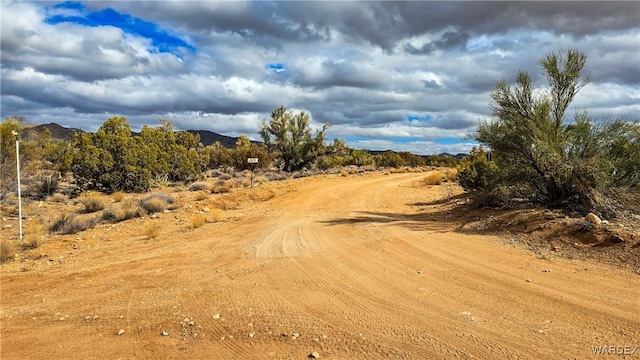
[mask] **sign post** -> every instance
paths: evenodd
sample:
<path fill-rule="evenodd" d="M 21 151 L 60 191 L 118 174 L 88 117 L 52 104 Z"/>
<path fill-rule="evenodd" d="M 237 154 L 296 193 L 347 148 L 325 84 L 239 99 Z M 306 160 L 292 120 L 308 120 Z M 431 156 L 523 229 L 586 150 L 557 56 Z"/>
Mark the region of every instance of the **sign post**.
<path fill-rule="evenodd" d="M 258 158 L 253 157 L 251 158 L 247 158 L 247 163 L 253 165 L 251 168 L 251 179 L 250 181 L 251 185 L 251 189 L 253 186 L 253 175 L 255 167 L 258 162 Z"/>
<path fill-rule="evenodd" d="M 19 237 L 21 241 L 23 237 L 22 211 L 21 196 L 20 168 L 20 164 L 19 143 L 19 137 L 18 139 L 19 134 L 15 129 L 12 132 L 16 139 L 16 161 L 17 183 L 17 189 L 19 209 Z"/>

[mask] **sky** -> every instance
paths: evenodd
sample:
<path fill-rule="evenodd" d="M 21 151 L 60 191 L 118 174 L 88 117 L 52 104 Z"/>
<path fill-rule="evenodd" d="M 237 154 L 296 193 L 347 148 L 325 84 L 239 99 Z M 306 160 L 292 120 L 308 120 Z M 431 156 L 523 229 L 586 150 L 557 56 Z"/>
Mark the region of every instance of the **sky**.
<path fill-rule="evenodd" d="M 541 89 L 547 84 L 538 62 L 544 55 L 573 48 L 588 55 L 584 71 L 591 81 L 578 95 L 568 113 L 568 122 L 575 111 L 587 110 L 594 118 L 613 117 L 640 118 L 640 2 L 636 1 L 441 2 L 431 1 L 394 2 L 234 1 L 168 1 L 16 2 L 0 1 L 1 40 L 0 101 L 1 116 L 21 115 L 34 124 L 51 123 L 95 132 L 109 116 L 125 116 L 134 131 L 145 125 L 158 126 L 160 118 L 173 121 L 177 130 L 208 130 L 233 137 L 243 134 L 256 141 L 263 119 L 269 120 L 271 112 L 281 105 L 295 112 L 308 111 L 313 129 L 320 129 L 325 122 L 334 124 L 327 132 L 329 140 L 338 137 L 355 149 L 410 151 L 416 154 L 467 153 L 475 143 L 468 137 L 482 121 L 491 120 L 491 92 L 502 78 L 512 85 L 519 70 L 527 71 Z"/>

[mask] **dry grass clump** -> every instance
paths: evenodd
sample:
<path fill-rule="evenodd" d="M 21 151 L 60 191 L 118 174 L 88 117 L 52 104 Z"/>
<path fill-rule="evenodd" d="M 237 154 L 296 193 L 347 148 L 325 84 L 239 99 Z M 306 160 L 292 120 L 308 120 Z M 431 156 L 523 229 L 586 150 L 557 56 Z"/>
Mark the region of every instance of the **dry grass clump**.
<path fill-rule="evenodd" d="M 458 176 L 458 169 L 454 168 L 446 168 L 444 171 L 445 177 L 446 177 L 448 181 L 453 182 L 457 180 Z"/>
<path fill-rule="evenodd" d="M 6 239 L 2 239 L 1 241 L 0 239 L 0 262 L 4 262 L 10 259 L 14 258 L 17 247 L 14 241 Z"/>
<path fill-rule="evenodd" d="M 440 185 L 446 177 L 444 173 L 440 171 L 429 171 L 423 180 L 425 185 Z"/>
<path fill-rule="evenodd" d="M 195 195 L 195 197 L 194 197 L 196 201 L 201 201 L 207 199 L 208 197 L 207 193 L 206 193 L 203 191 L 198 191 Z"/>
<path fill-rule="evenodd" d="M 191 184 L 189 187 L 189 191 L 205 191 L 209 190 L 209 184 L 202 182 L 198 182 Z"/>
<path fill-rule="evenodd" d="M 271 171 L 265 173 L 264 176 L 267 180 L 272 181 L 278 181 L 285 180 L 289 178 L 289 174 L 282 172 L 275 172 Z"/>
<path fill-rule="evenodd" d="M 225 213 L 222 209 L 214 208 L 209 213 L 208 222 L 220 222 L 226 219 Z"/>
<path fill-rule="evenodd" d="M 147 237 L 148 239 L 152 239 L 157 238 L 160 234 L 160 227 L 159 227 L 155 225 L 152 225 L 145 228 L 144 233 Z"/>
<path fill-rule="evenodd" d="M 34 249 L 39 247 L 45 234 L 46 230 L 46 226 L 39 221 L 34 219 L 29 221 L 25 224 L 25 229 L 22 246 L 25 248 L 30 248 Z"/>
<path fill-rule="evenodd" d="M 170 204 L 175 204 L 175 198 L 169 194 L 163 193 L 153 193 L 140 200 L 139 203 L 140 207 L 148 214 L 156 213 L 161 212 L 168 208 Z"/>
<path fill-rule="evenodd" d="M 80 216 L 76 214 L 68 214 L 63 214 L 51 225 L 50 230 L 55 232 L 59 232 L 62 234 L 74 234 L 94 227 L 97 222 L 98 218 L 94 217 Z"/>
<path fill-rule="evenodd" d="M 235 179 L 230 179 L 223 182 L 222 185 L 231 189 L 232 188 L 237 187 L 238 183 L 239 182 Z"/>
<path fill-rule="evenodd" d="M 254 184 L 257 184 L 264 183 L 268 182 L 268 179 L 264 176 L 256 176 L 254 179 Z"/>
<path fill-rule="evenodd" d="M 192 229 L 198 228 L 202 226 L 207 222 L 207 218 L 206 214 L 198 214 L 191 216 L 189 219 L 189 223 Z"/>
<path fill-rule="evenodd" d="M 85 213 L 91 213 L 99 211 L 104 209 L 106 201 L 106 199 L 104 195 L 98 192 L 92 191 L 80 195 L 79 202 L 83 205 Z"/>
<path fill-rule="evenodd" d="M 134 199 L 127 199 L 117 205 L 113 205 L 106 208 L 102 213 L 102 219 L 107 221 L 114 222 L 118 222 L 126 220 L 143 216 L 145 212 L 139 205 L 138 201 Z"/>
<path fill-rule="evenodd" d="M 125 198 L 126 196 L 124 192 L 119 192 L 121 191 L 117 192 L 116 192 L 111 195 L 112 199 L 117 203 L 122 202 Z"/>
<path fill-rule="evenodd" d="M 224 185 L 216 185 L 212 187 L 210 191 L 214 194 L 228 193 L 230 191 L 231 187 L 223 184 Z"/>
<path fill-rule="evenodd" d="M 59 203 L 63 203 L 67 201 L 69 197 L 61 193 L 54 193 L 46 198 L 46 201 L 51 202 Z"/>
<path fill-rule="evenodd" d="M 227 173 L 222 173 L 218 176 L 219 180 L 224 181 L 229 180 L 233 178 L 233 176 Z"/>

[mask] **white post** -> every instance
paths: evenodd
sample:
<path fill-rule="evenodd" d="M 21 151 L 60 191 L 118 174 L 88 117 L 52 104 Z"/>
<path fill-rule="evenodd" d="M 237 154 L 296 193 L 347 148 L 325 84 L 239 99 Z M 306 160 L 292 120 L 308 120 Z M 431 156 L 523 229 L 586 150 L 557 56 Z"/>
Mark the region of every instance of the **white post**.
<path fill-rule="evenodd" d="M 14 130 L 13 133 L 16 137 L 16 151 L 17 173 L 17 184 L 18 188 L 17 188 L 19 208 L 19 237 L 21 241 L 23 237 L 22 217 L 21 194 L 20 171 L 19 149 L 19 145 L 18 132 Z"/>

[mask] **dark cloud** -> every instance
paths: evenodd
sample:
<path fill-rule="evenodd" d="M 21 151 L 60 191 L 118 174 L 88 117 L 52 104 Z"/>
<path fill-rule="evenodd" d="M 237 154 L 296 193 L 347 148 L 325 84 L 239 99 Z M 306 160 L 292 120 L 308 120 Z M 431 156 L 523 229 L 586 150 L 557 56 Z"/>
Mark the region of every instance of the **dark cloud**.
<path fill-rule="evenodd" d="M 443 34 L 438 40 L 426 43 L 422 47 L 418 48 L 410 44 L 405 44 L 405 50 L 412 54 L 430 54 L 435 51 L 440 50 L 459 49 L 463 49 L 465 48 L 470 37 L 469 33 L 464 33 L 449 31 Z"/>

